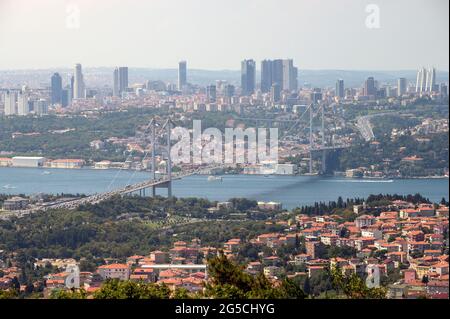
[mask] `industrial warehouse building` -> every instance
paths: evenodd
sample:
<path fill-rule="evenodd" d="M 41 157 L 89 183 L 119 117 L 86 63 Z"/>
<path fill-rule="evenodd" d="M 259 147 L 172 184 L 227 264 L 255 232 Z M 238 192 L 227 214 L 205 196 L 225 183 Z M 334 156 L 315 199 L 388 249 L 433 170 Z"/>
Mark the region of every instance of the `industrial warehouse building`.
<path fill-rule="evenodd" d="M 41 167 L 43 166 L 46 159 L 43 157 L 28 157 L 18 156 L 12 158 L 12 166 L 15 167 Z"/>

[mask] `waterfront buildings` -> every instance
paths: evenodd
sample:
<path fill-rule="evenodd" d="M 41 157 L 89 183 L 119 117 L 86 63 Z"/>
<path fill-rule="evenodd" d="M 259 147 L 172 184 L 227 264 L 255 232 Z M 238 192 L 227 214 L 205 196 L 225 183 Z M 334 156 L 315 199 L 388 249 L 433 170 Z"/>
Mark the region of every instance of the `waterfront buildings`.
<path fill-rule="evenodd" d="M 81 159 L 57 159 L 49 162 L 49 166 L 52 168 L 74 169 L 78 169 L 83 167 L 85 165 L 85 161 Z"/>
<path fill-rule="evenodd" d="M 28 199 L 16 196 L 5 200 L 3 203 L 3 209 L 9 211 L 19 210 L 27 208 L 29 201 Z"/>
<path fill-rule="evenodd" d="M 43 157 L 29 157 L 21 156 L 17 156 L 12 158 L 12 166 L 17 167 L 41 167 L 43 166 L 46 159 Z"/>

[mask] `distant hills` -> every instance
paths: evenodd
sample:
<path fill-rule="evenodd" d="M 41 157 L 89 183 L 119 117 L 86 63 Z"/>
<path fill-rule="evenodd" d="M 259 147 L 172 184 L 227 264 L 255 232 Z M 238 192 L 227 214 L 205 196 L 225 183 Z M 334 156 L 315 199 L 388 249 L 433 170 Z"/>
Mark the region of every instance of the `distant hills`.
<path fill-rule="evenodd" d="M 396 85 L 398 78 L 403 77 L 407 78 L 409 82 L 415 83 L 416 75 L 417 70 L 389 71 L 351 70 L 303 70 L 299 69 L 299 84 L 302 86 L 307 83 L 314 87 L 334 87 L 336 80 L 341 78 L 344 79 L 346 87 L 357 87 L 361 86 L 367 77 L 372 76 L 381 84 L 386 83 Z M 0 71 L 0 88 L 20 87 L 25 84 L 31 87 L 36 87 L 49 86 L 50 76 L 55 72 L 60 72 L 66 84 L 69 76 L 74 71 L 71 69 L 59 69 L 23 70 L 16 70 Z M 240 71 L 236 70 L 210 70 L 188 69 L 188 82 L 204 86 L 213 83 L 217 80 L 225 80 L 232 84 L 239 85 L 240 81 Z M 167 82 L 176 83 L 177 79 L 177 69 L 134 68 L 129 67 L 129 81 L 130 85 L 134 83 L 143 83 L 149 80 L 161 80 Z M 87 85 L 93 87 L 112 86 L 112 74 L 113 68 L 103 67 L 98 68 L 84 68 L 83 71 Z M 449 82 L 449 72 L 437 70 L 437 83 L 445 82 Z"/>

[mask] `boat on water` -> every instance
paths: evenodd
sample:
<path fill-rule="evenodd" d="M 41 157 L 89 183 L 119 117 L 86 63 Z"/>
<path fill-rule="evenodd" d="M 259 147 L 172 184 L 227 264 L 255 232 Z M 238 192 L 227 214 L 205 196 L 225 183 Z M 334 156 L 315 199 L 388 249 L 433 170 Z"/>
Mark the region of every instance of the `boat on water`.
<path fill-rule="evenodd" d="M 208 176 L 208 182 L 217 181 L 221 181 L 223 180 L 222 177 L 218 176 Z"/>
<path fill-rule="evenodd" d="M 44 171 L 44 173 L 43 171 L 41 175 L 49 175 L 52 173 L 49 171 Z"/>

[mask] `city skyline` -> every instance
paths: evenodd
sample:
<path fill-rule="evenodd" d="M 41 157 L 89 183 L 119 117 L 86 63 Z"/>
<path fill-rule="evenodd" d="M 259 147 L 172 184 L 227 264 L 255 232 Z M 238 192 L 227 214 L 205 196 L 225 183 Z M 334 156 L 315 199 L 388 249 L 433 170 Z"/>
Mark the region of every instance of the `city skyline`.
<path fill-rule="evenodd" d="M 448 1 L 438 0 L 390 1 L 380 0 L 375 3 L 379 7 L 380 28 L 368 28 L 365 21 L 371 12 L 366 10 L 371 1 L 298 1 L 284 0 L 280 2 L 269 0 L 262 2 L 248 1 L 219 3 L 209 6 L 197 0 L 177 1 L 128 2 L 124 5 L 116 1 L 90 3 L 84 0 L 60 3 L 49 0 L 23 4 L 21 0 L 1 0 L 0 5 L 0 52 L 3 58 L 0 62 L 0 69 L 37 69 L 66 66 L 78 62 L 87 67 L 125 65 L 132 67 L 171 68 L 182 60 L 188 60 L 191 69 L 222 70 L 237 70 L 242 59 L 293 58 L 299 69 L 384 70 L 411 70 L 420 65 L 431 65 L 440 70 L 448 70 L 448 20 L 445 15 L 448 10 Z M 33 59 L 26 55 L 17 53 L 28 51 L 36 47 L 42 47 L 46 50 L 33 50 Z M 78 12 L 79 25 L 68 18 L 75 18 Z M 425 27 L 417 28 L 417 21 L 421 21 Z M 359 40 L 355 45 L 346 38 Z M 269 19 L 275 23 L 260 23 Z M 247 22 L 235 25 L 235 20 Z M 129 41 L 131 36 L 140 40 Z M 166 19 L 169 11 L 171 19 Z M 274 41 L 265 41 L 269 37 Z M 401 10 L 406 6 L 408 11 Z"/>

